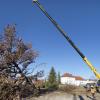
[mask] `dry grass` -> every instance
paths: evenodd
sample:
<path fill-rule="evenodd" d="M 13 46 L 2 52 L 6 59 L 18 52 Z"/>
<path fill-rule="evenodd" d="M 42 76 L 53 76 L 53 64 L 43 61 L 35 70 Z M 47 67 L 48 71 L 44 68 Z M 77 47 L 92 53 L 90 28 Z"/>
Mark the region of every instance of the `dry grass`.
<path fill-rule="evenodd" d="M 79 93 L 86 94 L 86 91 L 84 87 L 75 86 L 71 85 L 60 85 L 59 87 L 59 91 L 60 89 L 61 91 L 73 94 L 75 93 L 76 94 L 81 94 Z"/>
<path fill-rule="evenodd" d="M 71 93 L 74 89 L 75 91 L 76 87 L 72 85 L 60 85 L 59 88 L 59 90 L 69 93 Z"/>

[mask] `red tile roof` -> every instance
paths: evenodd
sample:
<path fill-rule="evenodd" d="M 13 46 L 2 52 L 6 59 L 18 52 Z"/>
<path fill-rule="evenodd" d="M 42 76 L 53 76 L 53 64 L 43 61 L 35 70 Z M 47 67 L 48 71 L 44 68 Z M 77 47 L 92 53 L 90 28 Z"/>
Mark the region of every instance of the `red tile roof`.
<path fill-rule="evenodd" d="M 72 74 L 66 73 L 65 73 L 61 76 L 64 77 L 72 77 Z"/>
<path fill-rule="evenodd" d="M 79 76 L 75 76 L 75 80 L 85 80 L 83 78 Z"/>
<path fill-rule="evenodd" d="M 85 80 L 80 76 L 75 76 L 69 73 L 65 73 L 61 76 L 64 77 L 72 77 L 76 79 L 74 80 Z"/>

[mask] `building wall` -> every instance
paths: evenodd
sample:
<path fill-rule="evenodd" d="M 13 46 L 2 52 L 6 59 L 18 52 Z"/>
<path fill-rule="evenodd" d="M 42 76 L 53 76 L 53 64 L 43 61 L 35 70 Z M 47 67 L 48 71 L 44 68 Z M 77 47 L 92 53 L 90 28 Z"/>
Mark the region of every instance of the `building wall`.
<path fill-rule="evenodd" d="M 61 84 L 66 84 L 78 86 L 83 86 L 87 84 L 88 83 L 93 83 L 95 81 L 83 80 L 77 80 L 73 77 L 61 77 Z"/>
<path fill-rule="evenodd" d="M 61 77 L 61 84 L 69 84 L 73 85 L 75 82 L 75 78 L 71 77 Z"/>

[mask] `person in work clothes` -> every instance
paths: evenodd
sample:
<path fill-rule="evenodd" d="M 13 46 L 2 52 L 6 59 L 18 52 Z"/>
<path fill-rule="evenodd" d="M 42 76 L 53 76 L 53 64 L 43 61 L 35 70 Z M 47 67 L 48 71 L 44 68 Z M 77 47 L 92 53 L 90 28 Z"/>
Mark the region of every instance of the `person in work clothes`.
<path fill-rule="evenodd" d="M 91 94 L 94 100 L 95 100 L 95 98 L 96 88 L 93 86 L 91 86 Z"/>

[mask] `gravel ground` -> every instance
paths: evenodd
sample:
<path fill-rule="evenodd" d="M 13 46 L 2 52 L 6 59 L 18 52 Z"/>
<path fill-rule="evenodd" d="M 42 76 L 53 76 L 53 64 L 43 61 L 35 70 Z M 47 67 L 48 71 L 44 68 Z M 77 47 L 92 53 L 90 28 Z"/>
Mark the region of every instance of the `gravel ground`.
<path fill-rule="evenodd" d="M 46 94 L 41 96 L 37 98 L 26 99 L 29 100 L 95 100 L 93 99 L 92 98 L 90 94 L 88 97 L 84 94 L 79 95 L 81 94 L 71 94 L 59 92 L 51 92 L 53 93 Z M 100 94 L 96 94 L 96 100 L 100 100 Z"/>

